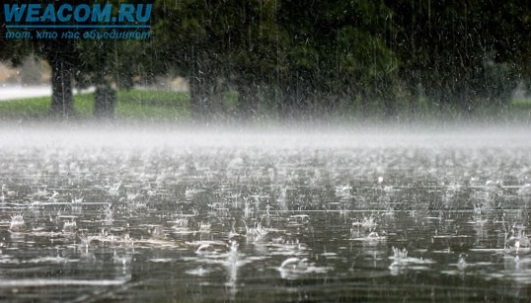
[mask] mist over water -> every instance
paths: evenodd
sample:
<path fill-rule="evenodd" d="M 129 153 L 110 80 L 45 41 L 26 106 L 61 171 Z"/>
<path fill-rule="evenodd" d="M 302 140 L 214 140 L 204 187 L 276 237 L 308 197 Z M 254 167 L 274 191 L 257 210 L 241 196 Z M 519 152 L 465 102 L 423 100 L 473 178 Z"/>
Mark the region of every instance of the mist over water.
<path fill-rule="evenodd" d="M 305 147 L 326 148 L 420 146 L 437 148 L 443 146 L 458 146 L 471 148 L 482 147 L 527 146 L 527 141 L 531 136 L 528 131 L 528 125 L 487 124 L 481 125 L 460 125 L 386 124 L 368 126 L 347 124 L 343 126 L 309 123 L 288 125 L 274 124 L 267 126 L 225 125 L 183 125 L 173 126 L 169 124 L 110 124 L 86 123 L 48 124 L 40 123 L 24 125 L 0 125 L 0 145 L 5 148 L 21 146 L 35 146 L 52 144 L 58 147 L 70 148 L 77 147 L 144 148 L 213 147 L 250 147 L 279 149 L 288 149 Z"/>
<path fill-rule="evenodd" d="M 260 128 L 139 126 L 125 127 L 86 125 L 3 126 L 0 137 L 0 297 L 9 301 L 95 301 L 118 300 L 135 302 L 188 301 L 291 302 L 352 301 L 356 300 L 393 301 L 399 299 L 462 301 L 471 299 L 513 301 L 526 298 L 531 280 L 531 244 L 527 236 L 531 195 L 531 136 L 525 127 L 494 126 L 457 128 L 371 127 L 278 127 Z"/>

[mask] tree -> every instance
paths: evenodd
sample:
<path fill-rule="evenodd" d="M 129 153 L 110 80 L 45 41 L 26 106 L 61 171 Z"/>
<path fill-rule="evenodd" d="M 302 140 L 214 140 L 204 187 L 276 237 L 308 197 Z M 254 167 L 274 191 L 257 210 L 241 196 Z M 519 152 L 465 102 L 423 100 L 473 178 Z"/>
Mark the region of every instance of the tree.
<path fill-rule="evenodd" d="M 366 104 L 380 98 L 385 101 L 383 108 L 387 115 L 392 115 L 394 111 L 394 100 L 393 91 L 397 66 L 397 58 L 386 44 L 384 37 L 393 31 L 392 12 L 380 1 L 312 1 L 310 5 L 299 1 L 284 0 L 282 4 L 280 20 L 281 26 L 287 30 L 291 39 L 288 48 L 289 73 L 283 85 L 286 97 L 284 103 L 290 108 L 289 112 L 305 112 L 309 106 L 316 108 L 334 108 L 336 103 L 342 99 L 352 100 L 361 95 Z"/>
<path fill-rule="evenodd" d="M 225 20 L 225 30 L 219 37 L 225 41 L 231 41 L 231 45 L 226 45 L 222 57 L 224 62 L 228 62 L 223 69 L 223 75 L 230 83 L 235 85 L 238 92 L 238 113 L 242 119 L 250 119 L 257 113 L 261 94 L 269 87 L 285 72 L 288 64 L 287 59 L 287 33 L 279 26 L 277 19 L 281 4 L 277 1 L 240 1 L 232 2 L 230 6 L 225 7 L 223 20 Z"/>
<path fill-rule="evenodd" d="M 419 94 L 418 88 L 423 88 L 428 98 L 437 103 L 457 108 L 468 113 L 475 108 L 478 98 L 486 100 L 491 103 L 506 104 L 515 85 L 515 75 L 529 73 L 524 71 L 529 64 L 524 58 L 529 55 L 530 46 L 528 36 L 530 27 L 528 2 L 515 0 L 501 2 L 486 0 L 452 1 L 448 2 L 434 1 L 399 0 L 386 2 L 395 12 L 395 21 L 399 26 L 399 33 L 389 41 L 401 62 L 400 77 L 410 83 L 408 86 L 415 96 Z"/>
<path fill-rule="evenodd" d="M 80 47 L 80 57 L 83 59 L 76 68 L 78 72 L 75 77 L 77 86 L 82 88 L 95 87 L 94 116 L 98 118 L 113 118 L 115 113 L 115 109 L 117 102 L 117 96 L 115 88 L 124 89 L 131 89 L 135 84 L 135 80 L 144 80 L 144 84 L 147 82 L 151 82 L 153 73 L 152 66 L 153 59 L 150 54 L 154 53 L 149 45 L 150 41 L 140 40 L 86 40 L 81 42 Z"/>
<path fill-rule="evenodd" d="M 73 99 L 73 77 L 75 68 L 79 61 L 79 49 L 77 40 L 38 39 L 37 30 L 33 29 L 25 29 L 24 31 L 30 33 L 31 38 L 27 39 L 8 39 L 8 33 L 12 30 L 8 29 L 5 23 L 1 26 L 0 35 L 0 44 L 3 48 L 0 52 L 0 59 L 11 61 L 14 65 L 19 65 L 25 57 L 32 53 L 45 60 L 49 63 L 52 73 L 52 98 L 50 110 L 52 115 L 64 118 L 69 118 L 74 114 Z M 17 4 L 19 1 L 5 1 L 4 4 Z M 0 10 L 0 15 L 4 16 L 5 5 Z M 70 1 L 57 1 L 57 4 L 70 3 Z M 49 32 L 49 30 L 44 30 L 40 29 L 39 32 Z M 47 4 L 43 0 L 42 5 Z M 61 30 L 56 30 L 60 34 Z"/>
<path fill-rule="evenodd" d="M 25 57 L 32 53 L 48 62 L 51 67 L 52 75 L 51 83 L 52 87 L 52 97 L 50 111 L 52 115 L 63 118 L 69 118 L 74 115 L 73 92 L 74 81 L 81 87 L 91 85 L 96 86 L 96 93 L 95 112 L 96 116 L 111 117 L 114 111 L 115 93 L 111 87 L 112 81 L 120 87 L 132 88 L 134 76 L 145 73 L 148 68 L 144 68 L 149 57 L 144 52 L 143 41 L 86 39 L 82 37 L 71 39 L 63 38 L 62 34 L 70 30 L 61 28 L 43 29 L 22 29 L 32 37 L 25 39 L 8 39 L 6 23 L 0 27 L 0 44 L 2 48 L 0 52 L 0 60 L 10 60 L 13 64 L 20 64 Z M 96 0 L 76 4 L 71 1 L 62 0 L 53 2 L 56 8 L 64 4 L 69 4 L 75 9 L 79 4 L 89 5 L 97 3 Z M 37 33 L 57 33 L 57 38 L 41 38 Z M 39 1 L 43 6 L 50 5 L 49 1 Z M 4 6 L 1 6 L 0 16 L 4 16 Z M 116 5 L 121 2 L 117 0 L 109 2 Z M 18 4 L 19 1 L 8 1 L 12 4 Z M 75 25 L 73 18 L 68 25 Z M 83 34 L 83 30 L 78 32 Z"/>
<path fill-rule="evenodd" d="M 187 78 L 189 82 L 191 98 L 190 105 L 190 112 L 195 119 L 203 119 L 208 108 L 209 91 L 212 87 L 216 76 L 216 56 L 219 51 L 215 41 L 210 41 L 208 33 L 209 19 L 208 15 L 211 14 L 211 1 L 164 1 L 155 1 L 155 17 L 156 23 L 154 28 L 156 55 L 161 60 L 157 69 L 160 73 L 174 73 Z"/>

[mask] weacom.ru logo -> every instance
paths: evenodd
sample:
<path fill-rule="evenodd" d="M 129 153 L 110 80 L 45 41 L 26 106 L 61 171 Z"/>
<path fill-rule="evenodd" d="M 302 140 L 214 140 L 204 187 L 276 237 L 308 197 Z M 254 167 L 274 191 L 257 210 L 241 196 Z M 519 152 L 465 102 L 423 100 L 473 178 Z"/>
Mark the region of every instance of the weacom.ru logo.
<path fill-rule="evenodd" d="M 5 27 L 5 39 L 145 39 L 150 38 L 152 3 L 107 3 L 103 4 L 97 3 L 89 4 L 72 1 L 60 3 L 56 1 L 49 3 L 35 1 L 30 3 L 3 3 L 3 15 Z"/>

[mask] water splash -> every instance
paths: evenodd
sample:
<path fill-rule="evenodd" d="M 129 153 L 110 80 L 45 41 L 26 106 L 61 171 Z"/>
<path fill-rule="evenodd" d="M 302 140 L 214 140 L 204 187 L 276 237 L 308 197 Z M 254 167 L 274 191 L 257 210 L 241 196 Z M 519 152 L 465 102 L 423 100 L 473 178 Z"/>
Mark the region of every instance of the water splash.
<path fill-rule="evenodd" d="M 261 224 L 259 223 L 258 222 L 255 228 L 250 228 L 246 226 L 246 239 L 251 242 L 259 242 L 261 241 L 268 235 L 269 231 L 263 228 Z"/>
<path fill-rule="evenodd" d="M 363 220 L 360 222 L 353 222 L 350 231 L 350 240 L 372 242 L 376 243 L 380 241 L 384 241 L 387 239 L 385 231 L 377 232 L 376 229 L 378 225 L 374 216 L 371 215 L 367 217 L 363 217 Z"/>
<path fill-rule="evenodd" d="M 282 279 L 293 280 L 298 279 L 313 273 L 320 274 L 325 273 L 333 269 L 330 267 L 323 267 L 315 266 L 315 264 L 309 262 L 307 258 L 290 257 L 282 262 L 280 266 L 277 269 L 280 273 Z"/>
<path fill-rule="evenodd" d="M 531 242 L 523 229 L 524 228 L 517 228 L 513 227 L 512 231 L 508 236 L 505 242 L 505 252 L 509 254 L 519 255 L 523 255 L 531 253 Z"/>
<path fill-rule="evenodd" d="M 110 203 L 109 205 L 106 206 L 103 212 L 104 216 L 104 224 L 107 225 L 112 225 L 114 220 L 114 213 Z"/>
<path fill-rule="evenodd" d="M 428 270 L 430 265 L 435 263 L 435 261 L 428 259 L 412 257 L 409 256 L 409 253 L 406 248 L 401 249 L 393 247 L 392 248 L 393 255 L 388 258 L 394 261 L 390 264 L 389 269 L 392 275 L 397 275 L 402 273 L 406 270 Z"/>
<path fill-rule="evenodd" d="M 407 258 L 408 256 L 408 252 L 406 248 L 403 248 L 401 251 L 399 248 L 395 248 L 394 246 L 392 247 L 393 255 L 394 256 L 390 257 L 396 261 L 399 261 Z"/>
<path fill-rule="evenodd" d="M 11 220 L 9 230 L 14 232 L 18 232 L 26 230 L 26 224 L 24 219 L 22 215 L 20 214 L 18 214 L 13 216 L 12 215 Z"/>
<path fill-rule="evenodd" d="M 6 185 L 4 184 L 3 183 L 0 189 L 0 202 L 3 203 L 5 202 L 6 194 L 5 195 L 6 191 Z"/>
<path fill-rule="evenodd" d="M 72 233 L 77 231 L 77 226 L 76 222 L 72 220 L 73 221 L 65 221 L 63 227 L 62 231 L 65 233 Z"/>
<path fill-rule="evenodd" d="M 310 216 L 305 214 L 300 214 L 298 215 L 292 215 L 288 218 L 288 222 L 287 223 L 289 227 L 298 227 L 305 226 L 309 224 L 311 220 L 310 221 Z"/>
<path fill-rule="evenodd" d="M 458 269 L 461 270 L 465 270 L 468 265 L 465 258 L 469 256 L 465 253 L 461 253 L 459 256 L 457 264 Z"/>
<path fill-rule="evenodd" d="M 237 288 L 238 272 L 240 266 L 242 265 L 240 261 L 240 255 L 238 251 L 239 244 L 236 241 L 232 241 L 229 250 L 227 254 L 227 258 L 225 264 L 226 269 L 228 278 L 226 284 L 226 286 L 230 288 L 230 293 L 233 298 L 237 292 Z"/>
<path fill-rule="evenodd" d="M 195 252 L 198 255 L 210 257 L 217 257 L 221 254 L 226 252 L 228 247 L 228 246 L 225 242 L 219 241 L 198 241 L 193 243 L 193 244 L 198 246 Z"/>

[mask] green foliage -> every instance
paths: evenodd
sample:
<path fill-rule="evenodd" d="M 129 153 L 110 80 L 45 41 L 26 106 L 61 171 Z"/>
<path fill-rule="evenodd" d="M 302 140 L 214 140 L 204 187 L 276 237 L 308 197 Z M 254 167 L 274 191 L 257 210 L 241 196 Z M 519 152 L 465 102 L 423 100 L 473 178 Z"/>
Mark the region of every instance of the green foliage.
<path fill-rule="evenodd" d="M 503 1 L 478 0 L 458 1 L 425 1 L 398 0 L 385 2 L 395 12 L 394 19 L 399 30 L 397 35 L 390 40 L 390 44 L 401 61 L 400 73 L 411 90 L 419 94 L 418 88 L 423 88 L 423 92 L 433 101 L 447 104 L 452 103 L 466 111 L 472 111 L 479 103 L 486 102 L 502 105 L 507 103 L 517 81 L 529 78 L 529 66 L 531 61 L 523 59 L 530 54 L 528 34 L 531 29 L 531 22 L 527 17 L 531 10 L 529 2 L 515 0 Z M 477 98 L 484 100 L 478 103 Z"/>
<path fill-rule="evenodd" d="M 396 76 L 397 66 L 398 60 L 392 51 L 386 46 L 384 41 L 365 32 L 359 30 L 350 26 L 346 26 L 338 31 L 336 52 L 337 68 L 336 70 L 338 79 L 345 79 L 343 85 L 351 87 L 358 87 L 358 90 L 371 90 L 373 84 L 381 79 L 388 78 L 392 78 Z"/>
<path fill-rule="evenodd" d="M 186 105 L 194 117 L 238 114 L 251 116 L 263 110 L 276 111 L 279 116 L 326 114 L 330 111 L 358 112 L 360 117 L 366 114 L 377 114 L 387 118 L 404 116 L 413 118 L 417 115 L 435 112 L 467 115 L 474 111 L 504 110 L 518 81 L 531 88 L 531 2 L 515 0 L 500 1 L 482 0 L 449 1 L 385 0 L 322 0 L 306 1 L 284 0 L 158 0 L 154 2 L 152 31 L 153 39 L 149 41 L 103 41 L 87 40 L 71 41 L 65 45 L 52 41 L 6 41 L 0 37 L 0 58 L 16 62 L 32 52 L 50 61 L 68 61 L 74 68 L 78 86 L 115 84 L 121 88 L 132 88 L 135 83 L 150 84 L 159 76 L 180 76 L 188 79 L 190 86 L 190 101 L 178 103 L 176 116 Z M 152 105 L 143 97 L 138 104 L 129 101 L 119 102 L 118 115 L 123 114 L 123 106 L 131 106 L 131 111 L 167 107 L 160 115 L 170 111 L 164 100 L 154 100 Z"/>

